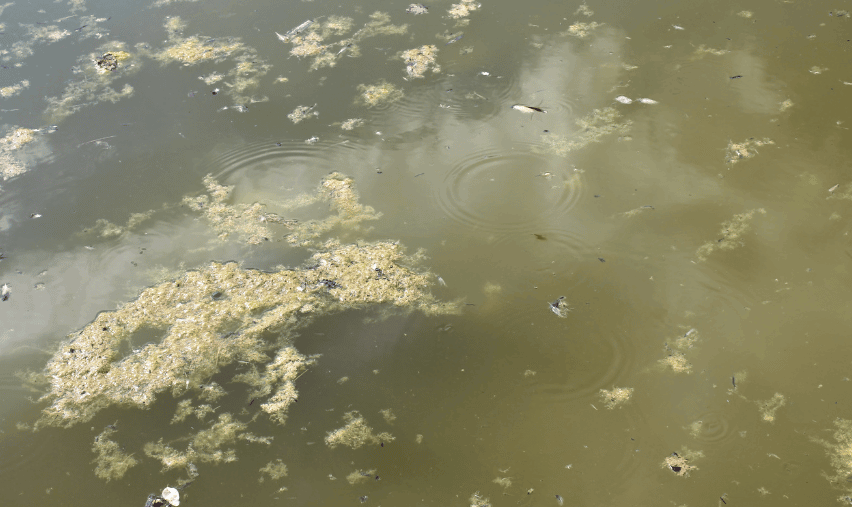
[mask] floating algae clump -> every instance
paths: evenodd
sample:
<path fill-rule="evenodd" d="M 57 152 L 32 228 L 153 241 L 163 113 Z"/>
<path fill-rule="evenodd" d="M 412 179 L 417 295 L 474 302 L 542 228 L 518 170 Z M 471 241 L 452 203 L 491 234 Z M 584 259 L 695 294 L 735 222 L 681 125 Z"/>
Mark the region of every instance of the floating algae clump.
<path fill-rule="evenodd" d="M 440 66 L 435 64 L 438 48 L 434 45 L 423 45 L 423 46 L 405 51 L 401 52 L 401 57 L 406 65 L 406 72 L 410 78 L 422 78 L 427 70 L 431 69 L 433 73 L 440 72 Z"/>
<path fill-rule="evenodd" d="M 749 229 L 752 221 L 756 213 L 763 214 L 767 214 L 764 208 L 757 208 L 744 213 L 735 215 L 731 220 L 723 223 L 720 232 L 720 238 L 715 241 L 710 241 L 699 247 L 696 253 L 698 259 L 702 261 L 706 260 L 708 256 L 716 250 L 732 250 L 744 244 L 742 238 Z"/>
<path fill-rule="evenodd" d="M 592 32 L 599 27 L 604 25 L 601 23 L 593 22 L 589 23 L 578 21 L 569 26 L 569 28 L 565 31 L 560 33 L 560 35 L 567 36 L 572 36 L 580 38 L 585 38 Z"/>
<path fill-rule="evenodd" d="M 283 220 L 275 214 L 266 212 L 264 205 L 258 203 L 246 204 L 226 204 L 233 190 L 233 186 L 222 186 L 211 175 L 207 175 L 203 180 L 209 194 L 195 197 L 185 197 L 182 202 L 193 210 L 202 212 L 219 235 L 220 240 L 228 239 L 233 233 L 249 244 L 258 244 L 273 236 L 269 224 L 283 224 L 289 226 L 295 221 Z"/>
<path fill-rule="evenodd" d="M 100 478 L 108 481 L 122 478 L 129 469 L 138 464 L 138 461 L 130 455 L 122 451 L 120 445 L 109 438 L 117 431 L 112 427 L 107 427 L 101 434 L 96 437 L 92 449 L 98 455 L 94 462 L 98 464 L 95 469 L 95 475 Z"/>
<path fill-rule="evenodd" d="M 68 426 L 91 419 L 97 412 L 114 404 L 148 409 L 160 393 L 168 390 L 175 396 L 202 390 L 212 375 L 233 362 L 270 363 L 269 351 L 289 346 L 294 331 L 320 315 L 370 305 L 384 304 L 436 314 L 457 312 L 457 306 L 437 302 L 427 290 L 435 276 L 405 267 L 418 261 L 418 256 L 406 256 L 398 244 L 387 242 L 342 246 L 331 240 L 300 269 L 269 272 L 242 268 L 236 263 L 214 263 L 142 291 L 138 298 L 113 311 L 103 312 L 61 346 L 47 364 L 43 377 L 49 385 L 40 401 L 49 402 L 36 426 Z M 270 365 L 277 387 L 263 409 L 275 420 L 281 420 L 280 410 L 293 398 L 292 372 L 309 364 L 310 360 L 284 349 Z M 158 334 L 161 338 L 124 357 L 120 352 L 122 345 L 139 333 Z"/>
<path fill-rule="evenodd" d="M 234 449 L 221 449 L 227 445 L 232 445 L 246 428 L 246 423 L 234 420 L 232 415 L 228 413 L 220 414 L 218 421 L 212 424 L 210 428 L 200 431 L 190 438 L 185 452 L 181 452 L 160 440 L 156 443 L 150 442 L 144 445 L 144 451 L 146 455 L 160 461 L 164 470 L 184 468 L 194 462 L 231 462 L 236 461 L 236 454 Z"/>
<path fill-rule="evenodd" d="M 758 152 L 757 148 L 763 146 L 776 144 L 772 140 L 767 138 L 761 139 L 750 138 L 740 143 L 729 142 L 725 155 L 726 163 L 733 165 L 739 161 L 745 159 L 753 158 Z"/>
<path fill-rule="evenodd" d="M 383 104 L 388 104 L 397 101 L 403 97 L 403 91 L 386 81 L 381 81 L 372 85 L 359 84 L 357 88 L 361 95 L 361 99 L 364 104 L 371 107 Z"/>
<path fill-rule="evenodd" d="M 774 423 L 777 410 L 786 404 L 786 399 L 781 393 L 776 393 L 773 397 L 768 400 L 757 402 L 762 418 L 766 422 Z"/>
<path fill-rule="evenodd" d="M 571 152 L 582 148 L 594 142 L 600 142 L 604 136 L 615 133 L 626 134 L 632 126 L 632 122 L 628 119 L 622 123 L 617 122 L 621 115 L 618 111 L 611 107 L 596 109 L 584 117 L 579 119 L 575 122 L 579 128 L 578 133 L 573 136 L 566 136 L 548 133 L 541 136 L 542 141 L 549 151 L 560 156 L 565 156 Z"/>
<path fill-rule="evenodd" d="M 315 194 L 303 196 L 282 205 L 284 209 L 290 210 L 311 205 L 320 202 L 329 202 L 331 209 L 338 214 L 319 220 L 311 220 L 300 223 L 296 220 L 282 218 L 277 214 L 266 211 L 266 205 L 259 203 L 243 204 L 245 203 L 227 204 L 234 187 L 223 186 L 209 174 L 203 180 L 209 194 L 193 197 L 185 197 L 183 203 L 195 211 L 201 212 L 219 234 L 219 240 L 225 240 L 235 233 L 242 240 L 250 244 L 258 244 L 273 237 L 271 225 L 281 224 L 291 231 L 286 240 L 292 245 L 319 247 L 316 240 L 321 236 L 336 227 L 345 227 L 352 231 L 361 231 L 360 222 L 368 220 L 376 220 L 382 216 L 371 207 L 360 204 L 353 180 L 338 173 L 333 173 L 324 179 Z"/>
<path fill-rule="evenodd" d="M 609 410 L 627 403 L 633 395 L 634 388 L 614 388 L 609 391 L 602 389 L 600 391 L 600 397 Z"/>
<path fill-rule="evenodd" d="M 478 10 L 481 6 L 481 4 L 473 0 L 462 0 L 460 3 L 452 5 L 448 12 L 450 18 L 457 19 L 465 18 L 470 15 L 471 12 Z"/>
<path fill-rule="evenodd" d="M 368 426 L 364 418 L 356 411 L 345 413 L 344 416 L 345 426 L 328 433 L 325 439 L 326 444 L 331 448 L 335 448 L 339 445 L 345 445 L 353 449 L 357 449 L 366 444 L 377 444 L 387 441 L 391 441 L 395 439 L 391 434 L 384 432 L 375 435 L 372 428 Z"/>
<path fill-rule="evenodd" d="M 358 469 L 347 475 L 346 479 L 349 484 L 354 485 L 362 482 L 366 482 L 372 479 L 376 474 L 376 469 L 373 469 L 365 471 L 360 469 Z"/>
<path fill-rule="evenodd" d="M 823 476 L 833 484 L 844 489 L 845 494 L 838 498 L 839 502 L 846 504 L 852 503 L 852 487 L 849 486 L 849 477 L 852 476 L 852 421 L 845 419 L 838 418 L 834 422 L 836 429 L 833 435 L 834 442 L 830 442 L 811 436 L 811 440 L 821 445 L 825 448 L 835 472 L 835 474 L 830 476 L 823 471 Z"/>
<path fill-rule="evenodd" d="M 278 480 L 288 475 L 288 470 L 286 464 L 284 464 L 280 458 L 275 461 L 271 462 L 258 470 L 263 474 L 268 475 L 271 480 Z M 263 482 L 265 478 L 262 474 L 258 482 Z"/>
<path fill-rule="evenodd" d="M 316 360 L 302 355 L 293 347 L 285 347 L 277 353 L 274 360 L 266 365 L 266 369 L 262 375 L 254 368 L 248 373 L 238 375 L 234 377 L 233 381 L 246 383 L 256 388 L 248 394 L 252 399 L 265 397 L 270 395 L 274 389 L 274 393 L 265 403 L 261 404 L 261 409 L 268 414 L 275 421 L 283 425 L 286 420 L 286 412 L 292 402 L 297 401 L 298 393 L 295 387 L 295 380 L 306 366 L 315 364 Z"/>
<path fill-rule="evenodd" d="M 704 457 L 702 451 L 690 451 L 684 448 L 680 454 L 676 453 L 676 452 L 665 458 L 662 464 L 662 468 L 668 468 L 678 476 L 683 477 L 688 477 L 691 471 L 699 469 L 689 462 L 693 459 Z"/>
<path fill-rule="evenodd" d="M 16 128 L 8 133 L 5 137 L 0 138 L 0 179 L 7 180 L 26 172 L 27 167 L 23 160 L 14 153 L 34 140 L 34 130 L 25 128 Z"/>

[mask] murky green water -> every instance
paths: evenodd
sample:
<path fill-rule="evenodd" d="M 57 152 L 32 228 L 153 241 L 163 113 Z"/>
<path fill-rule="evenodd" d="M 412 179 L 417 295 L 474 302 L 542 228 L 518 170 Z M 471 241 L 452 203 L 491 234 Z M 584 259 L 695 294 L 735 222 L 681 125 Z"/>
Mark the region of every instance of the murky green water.
<path fill-rule="evenodd" d="M 168 486 L 178 488 L 181 505 L 511 505 L 852 505 L 852 424 L 849 333 L 852 295 L 851 200 L 852 24 L 842 2 L 555 4 L 551 2 L 371 3 L 158 2 L 142 5 L 71 0 L 0 7 L 0 177 L 0 484 L 12 505 L 139 505 Z"/>

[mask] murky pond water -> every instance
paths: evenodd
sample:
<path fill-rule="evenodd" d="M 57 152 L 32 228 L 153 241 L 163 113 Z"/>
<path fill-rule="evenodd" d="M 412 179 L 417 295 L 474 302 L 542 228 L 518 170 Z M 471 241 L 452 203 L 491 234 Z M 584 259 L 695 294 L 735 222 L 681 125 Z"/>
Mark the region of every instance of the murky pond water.
<path fill-rule="evenodd" d="M 852 423 L 849 333 L 852 310 L 852 141 L 851 22 L 841 3 L 786 1 L 608 4 L 461 0 L 457 3 L 200 2 L 161 0 L 143 5 L 72 0 L 0 6 L 0 285 L 0 479 L 7 502 L 17 505 L 447 505 L 467 506 L 852 504 Z"/>

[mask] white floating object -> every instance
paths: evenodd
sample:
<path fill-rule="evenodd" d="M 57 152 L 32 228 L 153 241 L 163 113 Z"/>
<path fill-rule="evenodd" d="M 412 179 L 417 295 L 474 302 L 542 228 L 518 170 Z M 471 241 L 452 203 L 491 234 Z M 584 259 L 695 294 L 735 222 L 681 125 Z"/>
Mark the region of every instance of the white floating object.
<path fill-rule="evenodd" d="M 685 28 L 677 25 L 672 25 L 675 30 L 685 30 Z"/>
<path fill-rule="evenodd" d="M 511 106 L 512 109 L 519 111 L 523 113 L 529 113 L 531 114 L 536 112 L 543 113 L 547 113 L 544 109 L 537 107 L 533 106 L 529 106 L 518 104 Z"/>
<path fill-rule="evenodd" d="M 641 103 L 650 105 L 657 104 L 658 104 L 658 102 L 652 99 L 646 98 L 641 98 L 636 100 Z"/>
<path fill-rule="evenodd" d="M 615 100 L 623 104 L 630 104 L 634 101 L 633 100 L 627 97 L 622 95 L 615 98 Z"/>
<path fill-rule="evenodd" d="M 179 506 L 180 502 L 179 497 L 179 493 L 177 489 L 169 487 L 166 487 L 162 492 L 161 497 L 172 505 L 175 506 Z"/>
<path fill-rule="evenodd" d="M 480 75 L 485 76 L 490 76 L 490 73 L 486 71 L 482 71 L 481 73 L 480 71 Z"/>

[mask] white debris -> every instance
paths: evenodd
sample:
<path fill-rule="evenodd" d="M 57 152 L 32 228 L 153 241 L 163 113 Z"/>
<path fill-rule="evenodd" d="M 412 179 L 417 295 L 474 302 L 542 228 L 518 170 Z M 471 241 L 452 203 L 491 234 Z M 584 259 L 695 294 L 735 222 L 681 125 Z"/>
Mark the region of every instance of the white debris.
<path fill-rule="evenodd" d="M 622 95 L 617 97 L 616 96 L 615 100 L 623 104 L 630 104 L 634 101 L 633 100 L 625 96 Z"/>
<path fill-rule="evenodd" d="M 531 114 L 536 112 L 545 113 L 547 112 L 543 109 L 538 107 L 533 106 L 529 106 L 518 104 L 516 104 L 510 107 L 513 109 L 519 111 L 523 113 L 529 113 Z"/>
<path fill-rule="evenodd" d="M 482 71 L 481 73 L 480 71 L 480 75 L 485 76 L 490 76 L 490 73 L 486 71 Z"/>
<path fill-rule="evenodd" d="M 685 28 L 678 25 L 672 25 L 675 30 L 685 30 Z"/>
<path fill-rule="evenodd" d="M 177 489 L 170 487 L 166 487 L 162 492 L 161 497 L 172 505 L 175 506 L 179 506 L 180 502 L 179 497 L 179 493 Z"/>
<path fill-rule="evenodd" d="M 657 104 L 658 104 L 658 102 L 652 99 L 648 98 L 641 98 L 636 100 L 641 103 L 650 105 Z"/>

